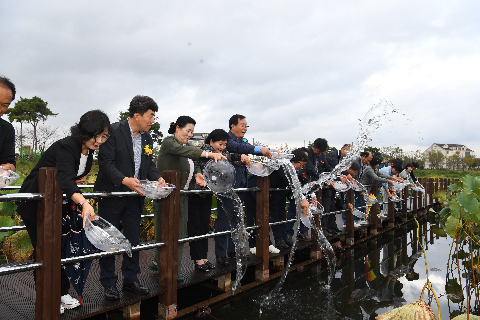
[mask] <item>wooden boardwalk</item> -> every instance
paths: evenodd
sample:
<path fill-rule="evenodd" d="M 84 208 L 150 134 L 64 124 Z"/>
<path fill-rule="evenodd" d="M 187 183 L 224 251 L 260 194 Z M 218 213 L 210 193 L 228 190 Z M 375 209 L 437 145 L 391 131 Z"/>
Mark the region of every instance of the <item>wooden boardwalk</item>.
<path fill-rule="evenodd" d="M 140 282 L 150 288 L 150 294 L 143 296 L 121 291 L 123 278 L 121 274 L 122 255 L 116 255 L 116 270 L 119 277 L 117 284 L 121 296 L 120 300 L 114 301 L 104 300 L 104 290 L 99 281 L 100 268 L 97 260 L 93 261 L 83 294 L 83 306 L 70 310 L 66 309 L 60 319 L 83 319 L 127 306 L 164 293 L 166 289 L 159 287 L 159 273 L 149 269 L 148 264 L 154 256 L 154 250 L 145 250 L 140 252 L 140 262 L 141 272 L 139 276 Z M 35 291 L 33 271 L 29 271 L 0 276 L 0 319 L 35 319 Z M 194 262 L 190 259 L 189 246 L 185 244 L 182 268 L 182 273 L 185 281 L 178 286 L 179 290 L 208 280 L 213 280 L 221 276 L 235 272 L 235 259 L 230 259 L 230 267 L 216 264 L 216 268 L 208 272 L 204 272 L 194 269 Z M 209 247 L 208 260 L 215 262 L 214 247 L 214 240 L 209 238 Z M 297 250 L 301 250 L 312 246 L 314 242 L 297 241 Z M 289 250 L 285 249 L 278 254 L 270 254 L 270 259 L 273 260 L 288 254 Z M 263 261 L 251 255 L 248 261 L 249 266 L 258 264 Z M 203 301 L 209 299 L 210 295 L 195 297 L 195 300 Z M 78 297 L 72 286 L 69 293 L 74 297 Z M 217 291 L 219 295 L 224 292 Z"/>
<path fill-rule="evenodd" d="M 150 288 L 150 294 L 143 296 L 121 292 L 121 299 L 114 301 L 105 301 L 103 288 L 98 280 L 100 271 L 98 261 L 93 262 L 83 295 L 83 306 L 67 311 L 60 317 L 56 313 L 59 307 L 54 301 L 60 298 L 59 283 L 60 253 L 51 248 L 61 247 L 60 238 L 54 235 L 61 234 L 61 208 L 58 199 L 62 199 L 61 191 L 56 183 L 56 172 L 51 168 L 42 168 L 43 183 L 38 183 L 48 189 L 39 204 L 39 234 L 36 251 L 43 253 L 39 260 L 43 265 L 36 271 L 44 281 L 37 282 L 38 288 L 35 292 L 33 271 L 22 272 L 0 276 L 0 319 L 82 319 L 108 313 L 108 319 L 113 319 L 110 315 L 121 314 L 113 318 L 140 319 L 140 302 L 146 300 L 142 307 L 151 304 L 147 312 L 142 311 L 143 315 L 152 318 L 171 319 L 189 314 L 204 306 L 211 305 L 232 297 L 230 287 L 231 281 L 234 280 L 236 267 L 233 258 L 229 267 L 218 265 L 208 273 L 196 270 L 190 257 L 188 244 L 186 244 L 182 264 L 182 274 L 185 280 L 177 286 L 176 256 L 178 241 L 178 217 L 180 192 L 178 189 L 162 202 L 162 220 L 169 223 L 162 223 L 161 236 L 159 240 L 165 243 L 161 250 L 160 266 L 163 273 L 153 272 L 147 268 L 154 255 L 154 250 L 145 250 L 140 252 L 140 282 Z M 370 224 L 354 228 L 353 215 L 347 214 L 346 227 L 341 235 L 334 237 L 340 239 L 350 254 L 354 252 L 354 247 L 362 243 L 367 244 L 380 234 L 391 232 L 416 216 L 423 215 L 434 202 L 432 194 L 441 187 L 445 188 L 451 182 L 446 180 L 433 183 L 433 179 L 422 181 L 426 187 L 426 197 L 417 197 L 417 192 L 413 192 L 413 202 L 411 210 L 407 208 L 405 195 L 401 212 L 395 210 L 396 204 L 388 202 L 388 219 L 377 219 L 378 205 L 372 207 Z M 256 231 L 257 241 L 257 256 L 251 256 L 247 263 L 249 267 L 240 287 L 235 293 L 240 293 L 279 278 L 287 261 L 290 250 L 286 249 L 277 254 L 268 254 L 269 223 L 268 210 L 269 189 L 268 177 L 258 179 L 257 185 L 260 189 L 257 194 L 256 222 L 259 227 Z M 320 246 L 314 241 L 298 241 L 296 254 L 291 270 L 303 269 L 306 265 L 319 262 L 322 257 Z M 164 171 L 164 177 L 170 183 L 179 185 L 179 173 L 175 171 Z M 120 269 L 122 257 L 117 254 L 116 259 L 117 274 L 120 276 L 116 287 L 121 290 L 122 280 Z M 208 259 L 214 263 L 214 240 L 209 238 L 209 250 Z M 353 190 L 349 190 L 347 194 L 348 202 L 353 203 Z M 336 215 L 338 227 L 342 225 L 340 215 Z M 372 190 L 376 194 L 377 188 L 375 183 Z M 71 296 L 77 296 L 72 288 Z M 321 201 L 321 193 L 316 197 Z"/>

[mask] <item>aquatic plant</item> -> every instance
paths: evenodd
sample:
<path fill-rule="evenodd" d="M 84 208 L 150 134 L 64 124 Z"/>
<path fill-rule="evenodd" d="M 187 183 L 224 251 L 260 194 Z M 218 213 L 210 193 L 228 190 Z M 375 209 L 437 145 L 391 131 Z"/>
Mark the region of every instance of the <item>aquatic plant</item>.
<path fill-rule="evenodd" d="M 453 239 L 448 264 L 448 269 L 446 283 L 446 291 L 448 299 L 455 303 L 463 303 L 466 297 L 466 308 L 467 313 L 479 309 L 479 283 L 478 279 L 479 275 L 480 257 L 478 253 L 480 246 L 480 176 L 475 177 L 468 175 L 461 180 L 450 184 L 446 190 L 442 190 L 436 193 L 435 197 L 446 206 L 439 212 L 440 224 L 443 230 L 438 228 L 433 231 L 440 236 L 443 231 Z M 465 278 L 465 286 L 462 285 L 462 278 Z M 455 270 L 458 274 L 458 277 L 453 276 Z M 475 298 L 472 304 L 472 294 Z M 466 292 L 464 295 L 464 288 Z"/>

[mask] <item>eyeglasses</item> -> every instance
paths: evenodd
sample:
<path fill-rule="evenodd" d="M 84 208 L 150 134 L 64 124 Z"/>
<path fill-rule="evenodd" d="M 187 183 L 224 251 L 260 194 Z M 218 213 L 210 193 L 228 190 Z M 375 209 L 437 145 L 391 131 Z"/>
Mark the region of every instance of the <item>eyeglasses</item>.
<path fill-rule="evenodd" d="M 105 141 L 103 142 L 107 141 L 110 136 L 111 135 L 105 134 L 101 134 L 103 135 L 99 135 L 95 136 L 95 140 L 101 139 L 99 140 L 101 141 Z"/>

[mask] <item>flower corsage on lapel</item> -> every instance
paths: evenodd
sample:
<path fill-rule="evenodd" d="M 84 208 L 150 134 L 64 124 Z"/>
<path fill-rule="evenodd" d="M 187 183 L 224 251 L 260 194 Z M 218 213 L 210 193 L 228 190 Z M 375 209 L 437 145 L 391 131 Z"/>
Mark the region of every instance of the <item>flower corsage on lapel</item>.
<path fill-rule="evenodd" d="M 144 152 L 143 152 L 146 156 L 150 156 L 153 152 L 152 147 L 151 145 L 145 145 L 144 148 Z"/>

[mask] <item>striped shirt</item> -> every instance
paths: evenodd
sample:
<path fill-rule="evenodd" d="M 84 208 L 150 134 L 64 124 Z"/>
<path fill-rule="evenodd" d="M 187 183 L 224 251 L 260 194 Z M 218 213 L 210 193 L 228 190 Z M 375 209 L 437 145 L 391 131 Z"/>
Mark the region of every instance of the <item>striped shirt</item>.
<path fill-rule="evenodd" d="M 141 163 L 142 145 L 142 136 L 143 132 L 139 132 L 135 138 L 134 133 L 129 123 L 129 127 L 132 139 L 134 156 L 134 163 L 135 167 L 134 178 L 138 179 L 139 175 L 139 171 Z"/>

